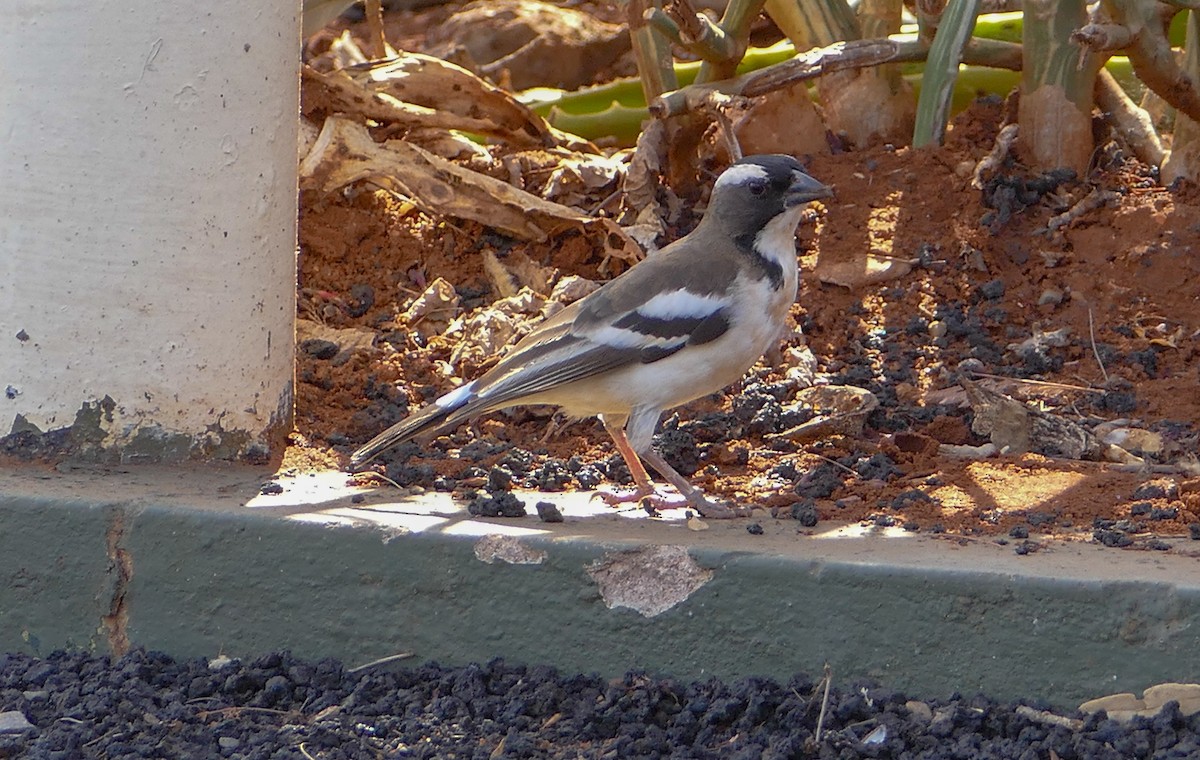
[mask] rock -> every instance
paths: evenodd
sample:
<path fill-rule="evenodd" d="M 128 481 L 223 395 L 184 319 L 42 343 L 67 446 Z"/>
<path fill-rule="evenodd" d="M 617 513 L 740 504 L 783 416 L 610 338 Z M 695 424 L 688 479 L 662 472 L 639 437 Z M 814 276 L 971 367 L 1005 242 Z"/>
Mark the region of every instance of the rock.
<path fill-rule="evenodd" d="M 0 712 L 0 734 L 19 733 L 37 728 L 19 711 L 14 710 L 8 711 Z"/>
<path fill-rule="evenodd" d="M 1038 305 L 1043 306 L 1057 306 L 1064 300 L 1064 294 L 1062 290 L 1055 288 L 1048 288 L 1041 293 L 1038 300 Z"/>
<path fill-rule="evenodd" d="M 904 704 L 912 716 L 912 717 L 923 722 L 928 723 L 932 721 L 933 717 L 933 712 L 930 706 L 925 702 L 914 700 L 910 700 Z"/>

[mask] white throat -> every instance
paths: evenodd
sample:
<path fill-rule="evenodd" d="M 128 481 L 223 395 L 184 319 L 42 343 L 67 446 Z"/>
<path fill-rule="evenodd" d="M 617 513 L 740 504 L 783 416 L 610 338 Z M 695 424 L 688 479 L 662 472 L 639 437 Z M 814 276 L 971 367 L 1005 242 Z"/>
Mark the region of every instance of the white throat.
<path fill-rule="evenodd" d="M 784 211 L 768 222 L 755 238 L 754 245 L 757 252 L 765 258 L 778 264 L 785 274 L 785 279 L 794 279 L 794 273 L 797 266 L 795 236 L 795 232 L 805 208 L 803 204 Z M 790 277 L 788 273 L 793 273 Z"/>

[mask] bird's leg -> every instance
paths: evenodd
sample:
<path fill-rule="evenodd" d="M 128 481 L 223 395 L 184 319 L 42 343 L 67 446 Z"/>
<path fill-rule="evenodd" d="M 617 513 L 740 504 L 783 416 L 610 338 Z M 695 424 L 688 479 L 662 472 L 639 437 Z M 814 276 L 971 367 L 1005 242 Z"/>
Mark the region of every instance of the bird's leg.
<path fill-rule="evenodd" d="M 686 500 L 686 504 L 704 516 L 712 518 L 727 518 L 738 516 L 738 512 L 708 499 L 685 478 L 672 468 L 665 459 L 650 447 L 639 456 L 631 444 L 623 427 L 604 421 L 605 427 L 629 468 L 635 484 L 634 493 L 623 495 L 600 492 L 599 497 L 611 506 L 632 502 L 647 502 L 656 509 L 677 508 L 685 504 L 658 496 L 641 461 L 643 458 L 672 484 Z"/>
<path fill-rule="evenodd" d="M 708 499 L 683 476 L 673 469 L 660 454 L 651 448 L 647 448 L 641 455 L 649 464 L 679 490 L 689 504 L 703 516 L 716 519 L 736 517 L 746 511 L 729 507 Z"/>
<path fill-rule="evenodd" d="M 600 491 L 596 496 L 611 506 L 635 502 L 647 503 L 655 509 L 680 507 L 681 503 L 658 496 L 638 455 L 630 443 L 623 427 L 602 419 L 605 428 L 612 438 L 617 449 L 628 466 L 635 485 L 634 492 L 626 494 L 618 494 Z"/>

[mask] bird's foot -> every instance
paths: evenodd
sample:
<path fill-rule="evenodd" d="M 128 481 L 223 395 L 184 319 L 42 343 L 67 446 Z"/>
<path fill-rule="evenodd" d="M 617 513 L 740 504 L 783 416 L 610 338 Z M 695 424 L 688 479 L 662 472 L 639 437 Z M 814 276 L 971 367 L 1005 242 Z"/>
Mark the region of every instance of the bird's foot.
<path fill-rule="evenodd" d="M 617 493 L 605 491 L 596 491 L 591 498 L 601 500 L 610 507 L 619 507 L 623 505 L 636 503 L 642 508 L 651 513 L 664 509 L 687 508 L 692 506 L 688 500 L 677 497 L 672 497 L 661 495 L 653 488 L 643 489 L 639 488 L 627 493 Z"/>
<path fill-rule="evenodd" d="M 699 491 L 695 491 L 687 496 L 687 505 L 695 509 L 701 516 L 712 519 L 729 519 L 737 517 L 747 516 L 751 513 L 749 507 L 738 507 L 711 500 L 702 495 Z"/>
<path fill-rule="evenodd" d="M 663 496 L 652 489 L 637 489 L 625 494 L 602 491 L 596 492 L 592 498 L 598 498 L 611 507 L 618 507 L 624 504 L 637 503 L 649 512 L 654 512 L 666 509 L 692 508 L 703 517 L 714 519 L 727 519 L 750 514 L 748 509 L 728 506 L 706 498 L 698 491 L 694 491 L 683 498 Z"/>

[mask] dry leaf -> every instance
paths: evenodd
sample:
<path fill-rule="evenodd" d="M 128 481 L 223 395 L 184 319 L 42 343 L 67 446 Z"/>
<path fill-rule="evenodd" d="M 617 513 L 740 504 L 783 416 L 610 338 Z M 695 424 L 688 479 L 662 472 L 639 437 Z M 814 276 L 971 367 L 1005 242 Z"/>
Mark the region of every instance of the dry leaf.
<path fill-rule="evenodd" d="M 769 439 L 785 439 L 800 442 L 812 441 L 833 435 L 860 436 L 866 418 L 879 404 L 878 399 L 867 390 L 851 386 L 815 386 L 798 391 L 795 402 L 789 408 L 813 409 L 817 415 L 803 424 L 774 435 Z"/>
<path fill-rule="evenodd" d="M 641 251 L 611 220 L 591 218 L 573 209 L 540 198 L 494 178 L 475 172 L 400 140 L 376 143 L 362 124 L 340 117 L 329 117 L 326 121 L 312 150 L 300 165 L 301 187 L 330 193 L 358 181 L 368 180 L 406 196 L 429 213 L 468 219 L 503 231 L 517 238 L 544 241 L 551 233 L 567 227 L 577 227 L 596 236 L 605 249 L 605 255 L 632 263 L 640 259 Z"/>
<path fill-rule="evenodd" d="M 444 331 L 458 313 L 458 296 L 453 286 L 443 278 L 437 277 L 411 304 L 399 320 L 412 329 L 416 329 L 421 336 L 427 339 Z"/>
<path fill-rule="evenodd" d="M 325 74 L 307 65 L 302 67 L 302 84 L 307 115 L 320 111 L 414 129 L 458 130 L 491 137 L 518 145 L 545 147 L 567 145 L 585 149 L 591 144 L 553 129 L 543 119 L 506 92 L 483 81 L 467 70 L 429 56 L 407 53 L 395 59 L 359 64 Z"/>
<path fill-rule="evenodd" d="M 1015 454 L 1029 452 L 1072 459 L 1098 460 L 1105 447 L 1090 430 L 1066 418 L 1038 410 L 978 383 L 963 378 L 961 382 L 969 402 L 975 413 L 971 428 L 977 434 L 990 436 L 990 440 L 1004 453 Z"/>
<path fill-rule="evenodd" d="M 443 119 L 461 118 L 461 126 L 447 127 L 491 135 L 518 144 L 550 147 L 569 143 L 578 149 L 591 144 L 552 129 L 543 118 L 518 101 L 508 92 L 485 81 L 466 69 L 432 56 L 406 52 L 395 59 L 355 66 L 346 70 L 345 74 L 365 90 L 380 95 L 382 100 L 390 100 L 436 111 Z"/>

